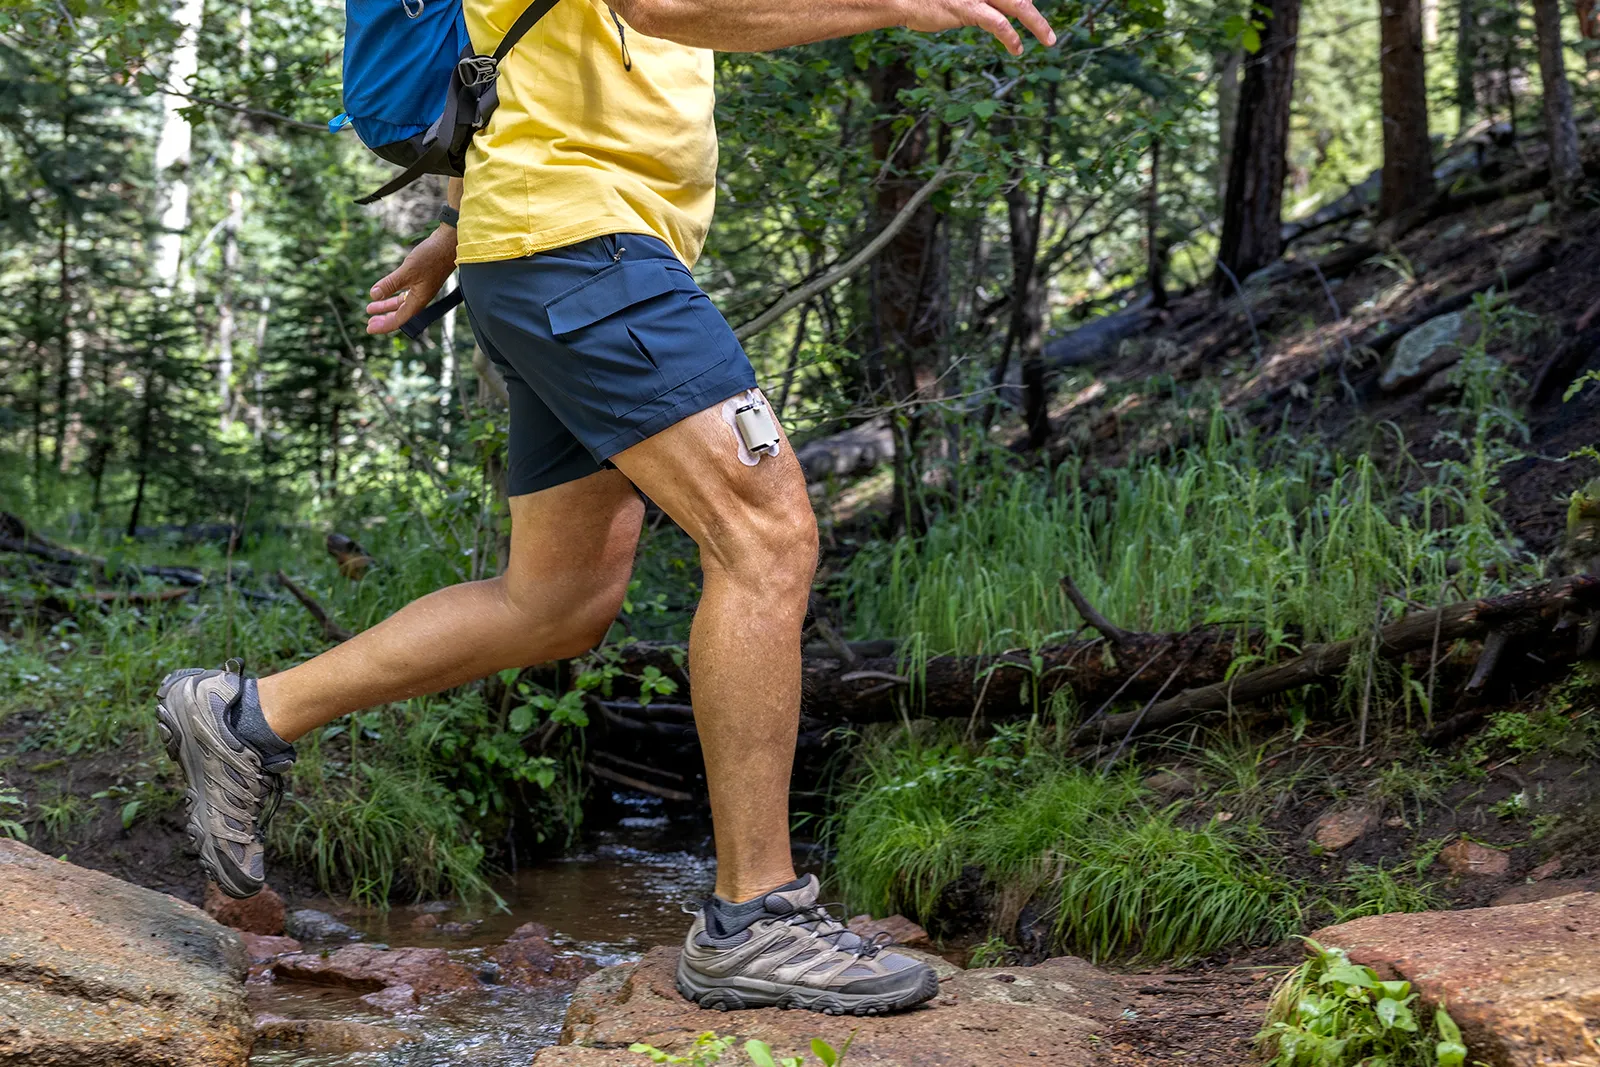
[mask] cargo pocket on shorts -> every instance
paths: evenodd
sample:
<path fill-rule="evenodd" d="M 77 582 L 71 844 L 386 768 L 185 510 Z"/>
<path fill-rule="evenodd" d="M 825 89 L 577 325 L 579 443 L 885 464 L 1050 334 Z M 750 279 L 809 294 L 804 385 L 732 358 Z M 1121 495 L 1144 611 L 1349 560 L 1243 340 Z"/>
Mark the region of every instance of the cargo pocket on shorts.
<path fill-rule="evenodd" d="M 616 417 L 624 416 L 723 362 L 698 310 L 691 305 L 694 298 L 706 299 L 685 270 L 672 268 L 659 259 L 619 261 L 545 304 L 553 336 L 580 354 L 590 383 Z"/>

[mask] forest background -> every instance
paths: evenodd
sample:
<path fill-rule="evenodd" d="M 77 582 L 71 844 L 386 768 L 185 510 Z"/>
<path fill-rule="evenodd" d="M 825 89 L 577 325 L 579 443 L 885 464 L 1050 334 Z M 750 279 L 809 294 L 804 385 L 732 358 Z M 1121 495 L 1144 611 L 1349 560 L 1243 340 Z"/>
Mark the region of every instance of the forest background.
<path fill-rule="evenodd" d="M 1485 188 L 1495 159 L 1543 173 L 1501 194 L 1536 195 L 1536 227 L 1592 221 L 1582 153 L 1599 92 L 1592 8 L 1545 0 L 1282 0 L 1272 3 L 1041 3 L 1062 41 L 1012 58 L 977 31 L 926 36 L 896 30 L 766 55 L 718 55 L 719 214 L 697 276 L 741 334 L 762 382 L 805 456 L 826 540 L 808 640 L 844 660 L 888 659 L 829 711 L 810 708 L 801 800 L 853 901 L 933 919 L 964 878 L 989 884 L 994 951 L 1014 951 L 1025 901 L 1056 899 L 1046 940 L 1094 956 L 1184 957 L 1305 927 L 1311 914 L 1437 900 L 1381 865 L 1318 897 L 1270 846 L 1289 797 L 1436 805 L 1505 745 L 1593 744 L 1585 675 L 1489 721 L 1494 740 L 1439 763 L 1426 739 L 1444 715 L 1450 656 L 1471 663 L 1477 644 L 1448 641 L 1429 664 L 1384 660 L 1379 631 L 1415 609 L 1500 595 L 1558 572 L 1553 542 L 1513 530 L 1502 473 L 1533 451 L 1521 366 L 1554 329 L 1550 317 L 1478 291 L 1476 329 L 1422 427 L 1360 415 L 1358 342 L 1287 396 L 1320 414 L 1295 425 L 1232 401 L 1230 389 L 1328 321 L 1403 322 L 1392 301 L 1427 290 L 1427 268 L 1395 242 Z M 0 549 L 0 734 L 0 828 L 69 846 L 99 820 L 170 835 L 179 793 L 156 747 L 148 696 L 167 669 L 240 657 L 258 672 L 290 665 L 438 585 L 495 574 L 505 549 L 503 388 L 454 316 L 419 343 L 363 332 L 365 293 L 431 227 L 441 188 L 417 188 L 369 209 L 352 202 L 386 174 L 352 138 L 327 132 L 339 105 L 342 5 L 316 0 L 171 5 L 25 0 L 0 7 Z M 492 872 L 570 842 L 618 781 L 680 804 L 699 795 L 679 665 L 699 577 L 693 544 L 653 512 L 629 600 L 598 654 L 352 717 L 309 739 L 273 843 L 297 879 L 368 901 L 488 892 Z M 1048 655 L 1101 622 L 1094 609 L 1132 631 L 1228 634 L 1222 673 L 1236 674 L 1325 642 L 1354 642 L 1343 667 L 1313 687 L 1272 694 L 1267 713 L 1129 744 L 1139 723 L 1084 754 L 1092 688 L 1046 685 Z M 967 689 L 955 727 L 918 720 L 939 662 L 1006 651 L 1036 666 L 990 726 Z M 1272 275 L 1287 243 L 1321 231 L 1298 255 L 1355 247 L 1374 293 L 1341 307 L 1342 278 Z M 1152 762 L 1208 768 L 1203 800 L 1181 811 L 1131 768 Z M 1248 330 L 1234 346 L 1185 348 L 1177 327 L 1205 319 Z M 1121 725 L 1167 689 L 1118 688 L 1098 711 Z M 1595 471 L 1577 454 L 1541 493 L 1547 512 Z M 1299 293 L 1308 307 L 1273 320 L 1264 284 Z M 1072 355 L 1094 322 L 1111 337 L 1101 364 Z M 1420 813 L 1408 859 L 1440 852 Z M 677 754 L 660 766 L 641 756 L 664 736 Z M 1199 884 L 1220 903 L 1178 915 Z"/>

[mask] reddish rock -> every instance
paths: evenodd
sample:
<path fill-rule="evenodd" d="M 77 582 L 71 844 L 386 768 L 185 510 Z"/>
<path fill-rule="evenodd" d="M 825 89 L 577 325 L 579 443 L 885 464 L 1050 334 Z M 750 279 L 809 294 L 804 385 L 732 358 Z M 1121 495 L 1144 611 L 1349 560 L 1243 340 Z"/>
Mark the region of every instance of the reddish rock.
<path fill-rule="evenodd" d="M 303 1020 L 269 1018 L 258 1021 L 255 1036 L 256 1047 L 283 1049 L 295 1049 L 318 1052 L 355 1052 L 386 1049 L 418 1041 L 415 1036 L 390 1028 L 355 1022 L 319 1019 Z"/>
<path fill-rule="evenodd" d="M 901 915 L 892 915 L 882 919 L 874 919 L 869 915 L 864 914 L 850 918 L 848 928 L 859 936 L 869 940 L 879 934 L 887 934 L 894 944 L 925 949 L 932 948 L 931 939 L 924 928 Z"/>
<path fill-rule="evenodd" d="M 1321 943 L 1346 949 L 1354 962 L 1372 967 L 1384 978 L 1411 981 L 1429 1011 L 1443 1002 L 1460 1026 L 1469 1049 L 1468 1061 L 1482 1060 L 1496 1067 L 1589 1067 L 1600 1062 L 1600 895 L 1585 892 L 1536 903 L 1460 911 L 1374 916 L 1317 932 L 1313 937 Z"/>
<path fill-rule="evenodd" d="M 0 1064 L 44 1067 L 245 1067 L 251 1048 L 252 1028 L 245 997 L 246 959 L 239 935 L 185 902 L 41 854 L 20 843 L 0 837 Z"/>
<path fill-rule="evenodd" d="M 542 985 L 552 982 L 575 981 L 589 972 L 590 965 L 579 956 L 557 952 L 547 939 L 548 931 L 542 925 L 530 923 L 518 928 L 505 943 L 488 949 L 484 953 L 485 959 L 495 965 L 499 982 L 512 985 Z"/>
<path fill-rule="evenodd" d="M 1534 868 L 1529 875 L 1530 881 L 1538 882 L 1552 878 L 1562 870 L 1563 864 L 1562 858 L 1557 856 Z"/>
<path fill-rule="evenodd" d="M 1313 823 L 1308 832 L 1312 840 L 1318 847 L 1327 852 L 1338 852 L 1350 846 L 1375 827 L 1377 820 L 1376 814 L 1370 809 L 1363 806 L 1344 806 L 1328 809 Z"/>
<path fill-rule="evenodd" d="M 530 938 L 537 938 L 548 941 L 552 932 L 543 924 L 536 922 L 528 922 L 518 927 L 507 937 L 507 941 L 515 941 Z"/>
<path fill-rule="evenodd" d="M 418 995 L 426 996 L 479 986 L 479 980 L 471 970 L 452 960 L 444 949 L 419 947 L 387 949 L 366 945 L 349 945 L 329 953 L 304 952 L 278 958 L 273 964 L 273 972 L 280 978 L 318 984 L 341 986 L 365 992 L 375 992 L 391 986 L 410 985 Z"/>
<path fill-rule="evenodd" d="M 392 1014 L 398 1014 L 410 1011 L 419 1005 L 419 1000 L 413 987 L 409 985 L 398 985 L 389 987 L 374 993 L 367 994 L 360 998 L 366 1004 L 378 1010 Z"/>
<path fill-rule="evenodd" d="M 297 940 L 288 937 L 260 935 L 244 932 L 239 935 L 251 963 L 263 963 L 284 955 L 301 952 L 303 947 Z"/>
<path fill-rule="evenodd" d="M 440 925 L 440 920 L 437 914 L 431 913 L 425 913 L 415 917 L 411 921 L 410 926 L 414 928 L 425 929 L 436 927 Z"/>
<path fill-rule="evenodd" d="M 1506 852 L 1479 844 L 1463 836 L 1440 851 L 1438 859 L 1451 873 L 1460 876 L 1495 877 L 1504 875 L 1509 871 L 1510 857 Z"/>
<path fill-rule="evenodd" d="M 285 904 L 281 897 L 268 886 L 251 898 L 237 899 L 228 896 L 214 883 L 208 882 L 203 906 L 205 911 L 219 922 L 240 931 L 267 936 L 283 935 L 285 931 Z"/>
<path fill-rule="evenodd" d="M 534 1058 L 535 1067 L 612 1067 L 639 1062 L 621 1051 L 634 1042 L 645 1042 L 680 1055 L 708 1028 L 741 1041 L 756 1037 L 769 1043 L 780 1056 L 808 1054 L 810 1039 L 819 1037 L 838 1048 L 857 1030 L 847 1061 L 858 1067 L 984 1067 L 1028 1063 L 1083 1067 L 1096 1063 L 1098 1037 L 1125 1009 L 1117 981 L 1078 959 L 1058 958 L 1033 967 L 964 971 L 943 982 L 931 1007 L 879 1018 L 830 1017 L 807 1012 L 758 1009 L 713 1016 L 682 998 L 673 986 L 678 949 L 657 947 L 636 963 L 603 969 L 580 983 L 570 1007 L 559 1046 L 543 1050 Z"/>

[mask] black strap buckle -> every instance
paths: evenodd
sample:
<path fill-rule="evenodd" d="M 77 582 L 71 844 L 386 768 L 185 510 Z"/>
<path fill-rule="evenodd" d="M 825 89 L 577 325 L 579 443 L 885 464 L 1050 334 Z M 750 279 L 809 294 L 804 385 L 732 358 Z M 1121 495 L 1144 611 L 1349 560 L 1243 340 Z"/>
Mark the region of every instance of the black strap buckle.
<path fill-rule="evenodd" d="M 498 72 L 498 62 L 493 56 L 471 55 L 462 58 L 458 63 L 457 76 L 464 87 L 475 87 L 494 82 Z"/>

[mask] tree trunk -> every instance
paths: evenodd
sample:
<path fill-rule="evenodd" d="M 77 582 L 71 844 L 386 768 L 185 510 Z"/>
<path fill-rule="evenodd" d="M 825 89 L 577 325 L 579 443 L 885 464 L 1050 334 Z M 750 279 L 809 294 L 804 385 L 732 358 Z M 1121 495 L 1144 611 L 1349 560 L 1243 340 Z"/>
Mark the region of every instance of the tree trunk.
<path fill-rule="evenodd" d="M 1300 0 L 1278 0 L 1262 31 L 1260 52 L 1246 60 L 1238 107 L 1238 119 L 1231 149 L 1217 272 L 1213 278 L 1213 291 L 1219 295 L 1230 292 L 1234 283 L 1276 260 L 1281 252 L 1281 213 L 1300 15 Z"/>
<path fill-rule="evenodd" d="M 1546 135 L 1549 146 L 1552 183 L 1558 204 L 1569 206 L 1583 176 L 1576 125 L 1574 120 L 1572 92 L 1565 71 L 1561 28 L 1562 20 L 1560 0 L 1533 0 L 1543 92 Z"/>
<path fill-rule="evenodd" d="M 239 262 L 238 236 L 243 214 L 243 192 L 236 184 L 229 192 L 229 213 L 224 223 L 221 277 L 218 284 L 217 373 L 216 383 L 220 407 L 220 429 L 226 432 L 232 422 L 234 361 L 234 339 L 237 331 L 234 288 Z M 232 153 L 235 164 L 242 162 L 240 141 L 235 140 Z"/>
<path fill-rule="evenodd" d="M 1043 320 L 1041 302 L 1042 286 L 1036 274 L 1038 228 L 1028 193 L 1015 171 L 1013 183 L 1006 193 L 1012 258 L 1011 334 L 1020 356 L 1029 447 L 1037 450 L 1048 440 L 1050 431 L 1043 354 Z"/>
<path fill-rule="evenodd" d="M 171 10 L 177 35 L 164 75 L 164 85 L 175 92 L 162 94 L 162 113 L 155 156 L 155 216 L 158 228 L 152 243 L 152 266 L 160 293 L 171 293 L 179 281 L 183 235 L 189 223 L 189 188 L 187 173 L 191 158 L 192 129 L 180 110 L 189 105 L 189 101 L 176 93 L 187 92 L 198 69 L 198 33 L 203 14 L 203 0 L 181 0 Z"/>
<path fill-rule="evenodd" d="M 1242 49 L 1234 48 L 1217 56 L 1217 110 L 1218 154 L 1214 184 L 1218 205 L 1225 204 L 1233 144 L 1238 123 L 1240 92 L 1240 72 L 1245 55 Z"/>
<path fill-rule="evenodd" d="M 942 311 L 940 294 L 944 275 L 938 218 L 931 205 L 924 204 L 873 263 L 871 283 L 874 351 L 869 354 L 869 385 L 881 400 L 901 407 L 896 418 L 902 430 L 895 461 L 896 503 L 903 521 L 911 528 L 921 527 L 921 488 L 917 462 L 924 421 L 918 403 L 934 382 Z M 915 72 L 907 61 L 899 60 L 873 69 L 870 77 L 872 98 L 879 117 L 870 132 L 874 156 L 885 176 L 877 185 L 874 204 L 874 230 L 881 229 L 908 203 L 924 181 L 917 173 L 933 150 L 932 130 L 937 125 L 931 116 L 906 131 L 896 132 L 893 117 L 900 111 L 899 94 L 920 84 Z"/>
<path fill-rule="evenodd" d="M 1477 22 L 1479 16 L 1477 5 L 1481 0 L 1459 0 L 1456 48 L 1456 86 L 1455 101 L 1458 112 L 1458 127 L 1465 131 L 1476 118 L 1478 107 L 1476 85 L 1477 54 L 1479 38 Z"/>
<path fill-rule="evenodd" d="M 1429 139 L 1421 9 L 1420 0 L 1380 0 L 1383 141 L 1384 157 L 1378 217 L 1383 220 L 1426 202 L 1433 194 L 1432 151 Z"/>
<path fill-rule="evenodd" d="M 1158 309 L 1167 306 L 1167 295 L 1165 281 L 1166 260 L 1167 252 L 1160 233 L 1161 216 L 1160 211 L 1161 141 L 1157 139 L 1151 143 L 1150 164 L 1150 175 L 1146 216 L 1147 278 L 1151 296 L 1151 306 Z"/>

